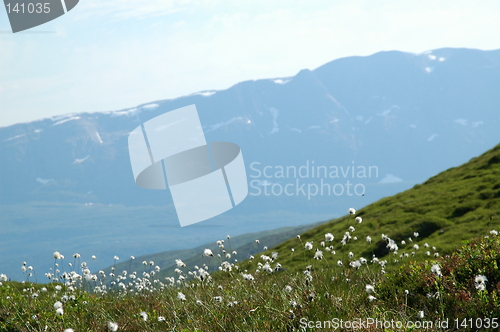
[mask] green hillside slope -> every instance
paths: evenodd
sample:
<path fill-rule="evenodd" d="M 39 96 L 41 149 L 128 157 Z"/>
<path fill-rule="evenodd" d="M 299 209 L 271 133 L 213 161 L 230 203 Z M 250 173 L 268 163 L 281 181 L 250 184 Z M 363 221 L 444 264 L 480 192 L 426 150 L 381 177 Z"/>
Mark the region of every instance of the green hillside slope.
<path fill-rule="evenodd" d="M 288 269 L 304 269 L 303 262 L 313 257 L 316 247 L 332 256 L 331 259 L 345 259 L 346 252 L 355 252 L 368 259 L 375 255 L 381 259 L 388 255 L 387 241 L 382 239 L 382 233 L 394 240 L 399 247 L 397 259 L 406 253 L 411 257 L 418 260 L 428 257 L 427 250 L 433 256 L 436 252 L 440 255 L 449 254 L 455 249 L 462 246 L 463 241 L 485 234 L 491 229 L 500 227 L 500 144 L 491 150 L 461 166 L 449 169 L 431 178 L 424 183 L 399 194 L 382 199 L 357 211 L 355 215 L 349 215 L 329 221 L 302 234 L 300 239 L 294 237 L 270 249 L 266 254 L 278 252 L 281 264 Z M 294 255 L 292 251 L 304 245 L 306 241 L 313 242 L 313 248 L 307 257 Z M 337 254 L 333 255 L 320 245 L 327 233 L 332 233 L 335 238 L 332 242 L 326 242 L 325 247 L 332 245 Z M 350 233 L 352 238 L 345 247 L 340 242 L 349 226 L 355 227 L 355 231 Z M 362 217 L 362 223 L 357 223 L 354 217 Z M 373 239 L 369 245 L 366 240 L 367 235 Z M 419 246 L 418 250 L 414 249 L 415 244 Z M 416 231 L 418 237 L 413 236 Z M 404 240 L 407 244 L 400 244 Z M 427 249 L 425 243 L 430 244 Z M 325 255 L 328 261 L 330 256 Z"/>

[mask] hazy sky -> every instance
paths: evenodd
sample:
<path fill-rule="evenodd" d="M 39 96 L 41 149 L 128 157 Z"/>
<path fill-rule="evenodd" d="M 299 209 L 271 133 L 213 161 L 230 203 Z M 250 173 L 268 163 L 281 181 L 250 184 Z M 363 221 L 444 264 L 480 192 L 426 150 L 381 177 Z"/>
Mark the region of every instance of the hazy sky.
<path fill-rule="evenodd" d="M 304 68 L 314 69 L 331 60 L 352 55 L 369 55 L 382 50 L 399 50 L 417 53 L 441 47 L 463 47 L 487 50 L 500 48 L 500 0 L 466 1 L 456 0 L 446 1 L 367 0 L 363 1 L 219 0 L 82 0 L 67 15 L 23 33 L 12 34 L 4 6 L 0 8 L 0 127 L 66 113 L 106 111 L 133 107 L 138 104 L 190 94 L 198 91 L 224 89 L 243 80 L 292 76 Z"/>

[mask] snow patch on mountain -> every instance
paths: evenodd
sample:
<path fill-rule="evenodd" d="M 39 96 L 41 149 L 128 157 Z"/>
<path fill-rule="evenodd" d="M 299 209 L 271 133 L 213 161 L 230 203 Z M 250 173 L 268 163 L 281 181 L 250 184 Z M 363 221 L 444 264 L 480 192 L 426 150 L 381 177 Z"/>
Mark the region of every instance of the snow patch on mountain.
<path fill-rule="evenodd" d="M 402 179 L 398 177 L 393 175 L 394 174 L 386 174 L 386 176 L 378 182 L 381 184 L 396 183 L 404 181 Z"/>
<path fill-rule="evenodd" d="M 206 97 L 212 96 L 213 95 L 217 93 L 214 91 L 201 91 L 203 92 L 199 92 L 194 95 L 200 95 Z"/>
<path fill-rule="evenodd" d="M 17 135 L 9 138 L 3 141 L 5 142 L 19 138 L 26 136 L 25 134 L 19 134 L 21 135 Z"/>
<path fill-rule="evenodd" d="M 97 139 L 100 144 L 103 144 L 103 142 L 99 133 L 100 132 L 95 131 L 97 132 L 95 134 Z"/>
<path fill-rule="evenodd" d="M 273 82 L 277 84 L 285 84 L 289 82 L 290 81 L 289 79 L 285 80 L 281 79 L 274 79 Z"/>
<path fill-rule="evenodd" d="M 70 121 L 76 120 L 78 120 L 81 118 L 78 116 L 74 116 L 58 121 L 51 126 L 55 126 L 60 125 L 62 124 Z"/>
<path fill-rule="evenodd" d="M 147 110 L 152 110 L 158 108 L 159 106 L 159 105 L 155 103 L 151 103 L 151 104 L 144 105 L 139 108 Z"/>
<path fill-rule="evenodd" d="M 279 127 L 278 124 L 277 119 L 279 115 L 279 110 L 274 108 L 268 108 L 271 113 L 273 117 L 273 127 L 269 134 L 273 134 L 278 132 L 279 131 Z"/>
<path fill-rule="evenodd" d="M 74 159 L 76 160 L 72 163 L 75 164 L 80 164 L 87 160 L 90 156 L 91 155 L 87 155 L 87 156 L 81 159 Z"/>

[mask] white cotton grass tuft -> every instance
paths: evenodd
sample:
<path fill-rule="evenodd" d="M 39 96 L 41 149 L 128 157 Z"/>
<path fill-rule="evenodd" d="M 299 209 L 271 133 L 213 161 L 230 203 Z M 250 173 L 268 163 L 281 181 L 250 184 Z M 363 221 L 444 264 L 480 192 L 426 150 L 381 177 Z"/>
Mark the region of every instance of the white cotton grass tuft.
<path fill-rule="evenodd" d="M 439 265 L 438 264 L 434 264 L 433 266 L 432 264 L 431 271 L 434 275 L 438 277 L 442 277 L 441 269 Z"/>
<path fill-rule="evenodd" d="M 369 301 L 372 302 L 377 299 L 373 296 L 371 295 L 369 295 L 368 298 Z"/>
<path fill-rule="evenodd" d="M 53 254 L 54 259 L 61 259 L 62 257 L 61 253 L 57 251 L 56 250 Z"/>
<path fill-rule="evenodd" d="M 62 332 L 74 332 L 74 329 L 70 328 L 66 329 Z"/>
<path fill-rule="evenodd" d="M 420 319 L 424 318 L 425 314 L 424 316 L 424 311 L 420 311 L 418 312 L 418 316 Z"/>
<path fill-rule="evenodd" d="M 314 259 L 320 260 L 321 259 L 323 259 L 323 251 L 319 250 L 318 250 L 315 252 Z"/>
<path fill-rule="evenodd" d="M 305 247 L 306 250 L 312 250 L 313 248 L 313 244 L 310 242 L 306 242 Z"/>
<path fill-rule="evenodd" d="M 358 224 L 362 223 L 362 221 L 363 221 L 361 217 L 356 217 L 355 220 Z"/>
<path fill-rule="evenodd" d="M 357 211 L 353 208 L 349 208 L 349 210 L 348 211 L 350 215 L 354 215 L 356 212 Z"/>
<path fill-rule="evenodd" d="M 57 308 L 56 311 L 56 315 L 59 316 L 63 316 L 64 312 L 63 308 L 61 307 L 59 308 Z"/>
<path fill-rule="evenodd" d="M 326 242 L 330 242 L 334 240 L 334 237 L 332 233 L 329 233 L 325 234 L 325 240 Z"/>
<path fill-rule="evenodd" d="M 477 275 L 474 280 L 475 284 L 475 288 L 480 291 L 482 291 L 486 289 L 486 287 L 487 277 L 483 275 Z"/>
<path fill-rule="evenodd" d="M 203 256 L 210 257 L 210 256 L 212 257 L 214 256 L 212 250 L 207 248 L 207 249 L 204 250 L 203 255 Z"/>
<path fill-rule="evenodd" d="M 145 311 L 141 311 L 143 312 L 140 312 L 140 315 L 144 321 L 147 321 L 148 319 L 148 315 Z"/>
<path fill-rule="evenodd" d="M 186 300 L 186 296 L 181 292 L 178 292 L 177 298 L 182 301 L 185 301 Z"/>
<path fill-rule="evenodd" d="M 375 292 L 375 289 L 373 285 L 367 284 L 365 287 L 365 291 L 369 294 L 371 294 Z"/>
<path fill-rule="evenodd" d="M 108 322 L 108 330 L 113 331 L 111 332 L 116 332 L 118 329 L 118 324 L 115 322 Z"/>

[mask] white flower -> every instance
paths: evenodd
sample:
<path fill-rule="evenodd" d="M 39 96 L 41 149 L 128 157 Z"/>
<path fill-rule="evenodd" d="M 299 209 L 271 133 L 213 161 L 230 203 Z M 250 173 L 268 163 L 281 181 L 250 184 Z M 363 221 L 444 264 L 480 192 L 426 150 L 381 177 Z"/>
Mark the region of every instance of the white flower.
<path fill-rule="evenodd" d="M 330 242 L 334 240 L 334 236 L 330 233 L 326 233 L 328 234 L 325 234 L 325 241 Z"/>
<path fill-rule="evenodd" d="M 487 277 L 483 275 L 477 275 L 475 278 L 475 283 L 485 283 L 487 281 Z"/>
<path fill-rule="evenodd" d="M 260 242 L 257 238 L 255 241 L 258 245 Z"/>
<path fill-rule="evenodd" d="M 423 317 L 424 319 L 424 311 L 419 311 L 418 313 L 418 317 L 422 319 Z"/>
<path fill-rule="evenodd" d="M 492 235 L 493 235 L 497 236 L 498 234 L 499 233 L 495 230 L 491 230 L 490 233 Z"/>
<path fill-rule="evenodd" d="M 413 234 L 416 239 L 419 235 L 419 233 L 418 232 L 414 232 Z"/>
<path fill-rule="evenodd" d="M 4 274 L 0 274 L 0 281 L 2 282 L 4 282 L 8 281 L 8 277 Z"/>
<path fill-rule="evenodd" d="M 148 319 L 148 314 L 146 312 L 142 311 L 141 313 L 140 311 L 140 315 L 144 321 L 147 321 Z"/>
<path fill-rule="evenodd" d="M 401 246 L 402 244 L 404 246 L 406 243 L 405 239 L 404 241 L 403 239 L 401 242 Z"/>
<path fill-rule="evenodd" d="M 356 212 L 357 211 L 353 208 L 349 208 L 349 210 L 348 211 L 350 215 L 354 215 Z"/>
<path fill-rule="evenodd" d="M 356 216 L 355 221 L 360 224 L 361 222 L 362 224 L 362 218 L 361 217 L 357 217 Z"/>
<path fill-rule="evenodd" d="M 319 250 L 318 249 L 315 253 L 314 258 L 315 259 L 319 260 L 323 258 L 323 252 Z"/>
<path fill-rule="evenodd" d="M 119 257 L 115 255 L 114 258 L 114 260 L 119 260 Z"/>
<path fill-rule="evenodd" d="M 254 277 L 250 274 L 242 274 L 243 278 L 246 280 L 253 281 L 254 279 Z"/>
<path fill-rule="evenodd" d="M 358 260 L 350 262 L 350 264 L 349 265 L 354 268 L 358 269 L 361 265 L 360 261 Z"/>
<path fill-rule="evenodd" d="M 75 331 L 71 328 L 67 328 L 69 329 L 66 329 L 62 332 L 73 332 Z"/>
<path fill-rule="evenodd" d="M 186 296 L 181 292 L 178 292 L 177 298 L 182 301 L 185 301 L 186 300 Z"/>
<path fill-rule="evenodd" d="M 440 277 L 442 276 L 441 270 L 439 265 L 436 264 L 432 265 L 431 270 L 431 271 L 435 276 Z"/>
<path fill-rule="evenodd" d="M 415 250 L 418 250 L 419 248 L 418 244 L 414 244 L 414 246 L 413 246 Z"/>
<path fill-rule="evenodd" d="M 293 289 L 292 288 L 290 285 L 288 285 L 285 287 L 285 291 L 289 292 L 288 293 L 292 292 Z"/>
<path fill-rule="evenodd" d="M 360 260 L 361 264 L 366 264 L 367 262 L 367 260 L 365 258 L 361 257 L 360 256 Z"/>
<path fill-rule="evenodd" d="M 222 303 L 223 298 L 221 296 L 218 296 L 214 297 L 214 299 L 215 301 L 220 303 L 221 301 Z"/>
<path fill-rule="evenodd" d="M 116 332 L 118 329 L 118 324 L 115 322 L 108 322 L 108 329 L 113 332 Z"/>
<path fill-rule="evenodd" d="M 64 311 L 62 307 L 58 308 L 56 310 L 56 315 L 58 316 L 62 316 L 64 313 Z"/>
<path fill-rule="evenodd" d="M 313 247 L 312 243 L 310 242 L 306 242 L 305 247 L 306 250 L 311 250 Z"/>
<path fill-rule="evenodd" d="M 482 275 L 477 275 L 475 278 L 475 286 L 477 290 L 481 291 L 485 290 L 486 286 L 485 284 L 487 280 L 486 276 Z"/>
<path fill-rule="evenodd" d="M 338 266 L 343 266 L 343 264 L 341 260 L 338 260 L 337 262 Z"/>
<path fill-rule="evenodd" d="M 367 284 L 365 287 L 366 292 L 369 294 L 373 293 L 375 290 L 373 285 Z"/>
<path fill-rule="evenodd" d="M 369 236 L 368 237 L 367 235 L 366 240 L 370 245 L 372 242 L 372 238 Z"/>
<path fill-rule="evenodd" d="M 349 252 L 348 256 L 349 258 L 353 258 L 354 256 L 353 252 Z"/>
<path fill-rule="evenodd" d="M 175 260 L 177 267 L 186 267 L 186 265 L 182 260 L 178 259 Z"/>
<path fill-rule="evenodd" d="M 203 255 L 204 256 L 208 257 L 211 256 L 213 257 L 214 256 L 212 251 L 210 250 L 212 249 L 205 249 Z"/>
<path fill-rule="evenodd" d="M 162 322 L 166 321 L 165 317 L 163 316 L 159 316 L 158 318 L 158 322 Z"/>
<path fill-rule="evenodd" d="M 53 253 L 53 257 L 57 260 L 57 259 L 61 259 L 62 255 L 61 256 L 60 252 L 56 251 Z"/>
<path fill-rule="evenodd" d="M 371 302 L 375 300 L 376 298 L 374 296 L 370 295 L 369 294 L 368 299 L 370 302 Z"/>
<path fill-rule="evenodd" d="M 352 225 L 351 227 L 350 225 L 349 230 L 351 233 L 355 231 L 355 229 Z"/>
<path fill-rule="evenodd" d="M 53 306 L 55 310 L 56 309 L 57 311 L 57 309 L 62 308 L 63 305 L 62 302 L 58 301 L 56 301 Z"/>

